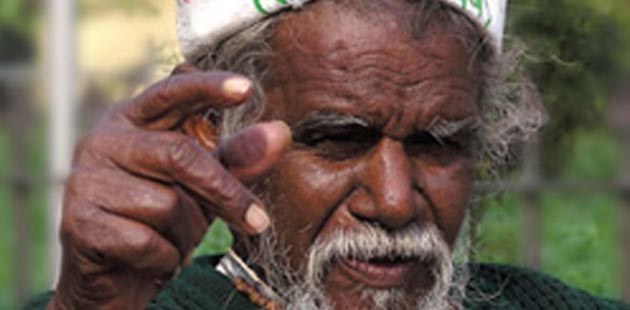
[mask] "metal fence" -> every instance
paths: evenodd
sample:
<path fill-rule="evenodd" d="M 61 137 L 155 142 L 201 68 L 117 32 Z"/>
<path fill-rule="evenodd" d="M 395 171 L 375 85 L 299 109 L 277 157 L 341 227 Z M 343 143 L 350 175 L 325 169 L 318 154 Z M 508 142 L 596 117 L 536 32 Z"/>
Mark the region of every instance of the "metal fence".
<path fill-rule="evenodd" d="M 35 180 L 30 179 L 28 164 L 28 148 L 23 138 L 28 136 L 28 125 L 32 116 L 30 109 L 31 103 L 27 101 L 26 89 L 32 81 L 33 74 L 28 66 L 14 66 L 10 67 L 0 67 L 0 100 L 3 100 L 3 108 L 7 110 L 1 112 L 6 120 L 11 148 L 11 169 L 5 173 L 0 174 L 0 187 L 9 186 L 11 193 L 11 208 L 11 223 L 13 223 L 12 245 L 13 277 L 13 294 L 19 305 L 27 296 L 30 285 L 29 281 L 30 275 L 28 263 L 31 256 L 28 246 L 23 246 L 29 243 L 31 229 L 29 215 L 29 198 L 32 192 L 32 186 Z"/>

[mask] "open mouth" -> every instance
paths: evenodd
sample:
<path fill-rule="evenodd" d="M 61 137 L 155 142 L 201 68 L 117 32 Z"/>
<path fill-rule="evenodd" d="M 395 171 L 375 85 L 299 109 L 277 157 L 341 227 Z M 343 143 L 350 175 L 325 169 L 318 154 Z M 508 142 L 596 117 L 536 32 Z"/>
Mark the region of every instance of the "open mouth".
<path fill-rule="evenodd" d="M 420 264 L 419 259 L 398 257 L 378 257 L 365 260 L 354 258 L 339 258 L 338 262 L 342 270 L 346 272 L 351 277 L 371 287 L 382 288 L 386 288 L 399 287 L 404 285 L 406 281 L 413 273 L 413 269 Z"/>

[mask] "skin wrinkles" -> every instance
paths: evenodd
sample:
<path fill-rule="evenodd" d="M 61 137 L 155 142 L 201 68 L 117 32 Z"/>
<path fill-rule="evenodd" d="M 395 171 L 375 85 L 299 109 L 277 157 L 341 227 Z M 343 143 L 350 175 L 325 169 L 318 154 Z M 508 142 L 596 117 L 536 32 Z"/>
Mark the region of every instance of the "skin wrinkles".
<path fill-rule="evenodd" d="M 415 142 L 414 138 L 428 132 L 438 118 L 449 124 L 476 117 L 480 72 L 469 67 L 470 56 L 460 40 L 444 35 L 449 30 L 438 23 L 418 41 L 390 24 L 386 29 L 376 29 L 369 19 L 362 20 L 325 2 L 313 4 L 307 11 L 288 14 L 277 27 L 272 43 L 275 53 L 272 63 L 274 79 L 265 86 L 267 104 L 266 119 L 284 119 L 296 134 L 294 144 L 272 170 L 272 175 L 260 190 L 267 193 L 280 244 L 291 245 L 287 257 L 294 270 L 304 270 L 304 254 L 317 238 L 368 223 L 376 224 L 390 230 L 402 228 L 412 222 L 435 223 L 449 244 L 453 245 L 462 222 L 473 184 L 474 164 L 472 157 L 453 146 L 422 138 Z M 342 296 L 356 302 L 363 285 L 334 267 L 325 280 L 332 299 L 342 304 Z M 425 286 L 431 282 L 423 266 L 416 266 L 405 287 Z M 340 158 L 327 156 L 344 151 L 348 143 L 367 145 L 355 153 Z M 310 144 L 303 141 L 302 134 L 323 136 Z M 448 135 L 467 131 L 469 127 L 463 126 Z M 373 139 L 361 132 L 373 132 L 378 138 Z"/>
<path fill-rule="evenodd" d="M 308 47 L 306 42 L 301 42 L 299 48 L 288 42 L 286 48 L 294 52 L 283 56 L 282 61 L 277 62 L 278 71 L 286 71 L 291 69 L 285 67 L 297 62 L 304 64 L 299 70 L 293 70 L 291 79 L 302 82 L 296 84 L 294 89 L 282 89 L 293 97 L 301 93 L 302 100 L 301 104 L 307 99 L 322 101 L 322 98 L 334 96 L 317 91 L 321 89 L 329 90 L 334 89 L 337 93 L 342 88 L 347 92 L 337 94 L 341 100 L 350 100 L 356 98 L 348 92 L 362 94 L 375 87 L 386 87 L 407 98 L 412 97 L 418 93 L 425 93 L 435 87 L 435 80 L 442 79 L 451 81 L 450 89 L 461 88 L 460 84 L 466 84 L 471 77 L 469 63 L 465 60 L 459 60 L 456 67 L 467 68 L 465 74 L 448 72 L 452 66 L 445 65 L 447 56 L 435 52 L 419 43 L 407 43 L 403 45 L 390 45 L 385 48 L 378 49 L 368 46 L 363 42 L 347 42 L 340 39 L 337 45 L 327 42 L 323 43 L 322 52 L 317 53 L 313 47 Z M 429 50 L 431 57 L 425 57 L 421 58 L 403 55 L 412 53 L 419 49 Z M 428 71 L 438 73 L 428 77 L 422 73 Z M 293 42 L 292 38 L 301 33 L 293 33 L 286 41 Z M 300 29 L 311 37 L 315 35 L 307 30 Z M 378 40 L 385 40 L 384 34 L 378 34 Z M 431 37 L 427 37 L 427 41 L 436 41 Z M 308 54 L 301 53 L 308 48 Z M 362 73 L 361 68 L 369 68 Z M 406 40 L 408 36 L 399 36 Z M 441 42 L 435 42 L 430 45 L 436 45 Z M 462 49 L 461 45 L 457 44 L 457 48 Z M 453 45 L 455 40 L 447 43 Z M 326 79 L 319 78 L 325 74 Z M 309 92 L 316 92 L 310 96 Z M 292 28 L 291 32 L 298 31 Z M 451 62 L 456 61 L 451 58 Z"/>
<path fill-rule="evenodd" d="M 331 84 L 331 89 L 318 85 L 317 89 L 301 94 L 301 103 L 321 107 L 317 114 L 321 116 L 327 116 L 332 118 L 319 125 L 333 125 L 337 123 L 350 122 L 350 118 L 358 119 L 357 126 L 361 122 L 378 129 L 387 127 L 386 132 L 395 132 L 401 123 L 415 123 L 414 131 L 421 132 L 426 130 L 434 132 L 438 137 L 447 137 L 451 135 L 455 135 L 460 131 L 469 128 L 476 118 L 471 116 L 478 113 L 474 98 L 470 98 L 470 90 L 463 87 L 453 87 L 446 90 L 428 90 L 424 92 L 429 98 L 418 96 L 407 99 L 408 105 L 424 104 L 427 109 L 416 109 L 417 114 L 406 114 L 401 118 L 390 120 L 390 124 L 384 124 L 383 120 L 392 118 L 388 110 L 383 110 L 383 105 L 379 105 L 378 102 L 360 101 L 361 96 L 355 95 L 336 96 L 335 93 L 343 88 L 344 84 Z M 310 114 L 303 119 L 295 121 L 296 125 L 293 131 L 298 135 L 305 127 L 310 127 L 323 120 L 314 120 Z M 362 104 L 363 115 L 359 118 L 348 114 L 354 106 Z M 393 138 L 402 139 L 403 133 L 389 134 Z M 415 122 L 419 119 L 425 119 L 431 121 Z M 432 128 L 439 124 L 439 128 Z M 443 128 L 449 128 L 446 132 Z M 331 90 L 328 92 L 321 89 Z"/>
<path fill-rule="evenodd" d="M 294 203 L 295 196 L 290 193 L 299 193 L 302 201 L 326 201 L 326 205 L 341 205 L 354 193 L 353 186 L 347 186 L 347 179 L 356 179 L 358 167 L 346 167 L 341 170 L 338 163 L 327 163 L 324 170 L 322 164 L 314 164 L 315 156 L 306 151 L 291 151 L 281 160 L 291 162 L 291 165 L 277 165 L 268 179 L 281 181 L 269 181 L 273 185 L 258 189 L 268 195 L 274 203 L 272 210 L 272 216 L 277 223 L 276 229 L 285 232 L 301 232 L 300 238 L 280 238 L 281 245 L 290 245 L 288 251 L 292 252 L 293 256 L 300 256 L 325 229 L 330 224 L 338 228 L 349 227 L 351 215 L 347 214 L 340 216 L 335 215 L 336 209 L 330 208 L 309 208 L 299 207 Z M 297 172 L 295 168 L 299 166 L 300 174 L 311 176 L 307 178 L 299 178 L 299 184 L 296 182 L 297 178 L 291 175 Z M 299 261 L 290 260 L 291 266 L 297 270 L 303 267 Z M 278 217 L 273 215 L 274 211 L 286 207 L 284 216 Z M 314 218 L 323 220 L 313 221 Z M 279 196 L 282 199 L 274 199 Z M 281 224 L 281 228 L 277 226 Z"/>
<path fill-rule="evenodd" d="M 286 41 L 299 57 L 301 62 L 307 62 L 313 65 L 302 68 L 309 79 L 315 79 L 322 73 L 309 71 L 325 71 L 330 82 L 338 83 L 346 81 L 351 77 L 365 77 L 377 74 L 384 75 L 385 79 L 397 86 L 418 85 L 423 81 L 421 71 L 440 69 L 447 76 L 453 76 L 452 72 L 447 72 L 450 66 L 444 65 L 455 60 L 435 51 L 434 46 L 440 45 L 444 39 L 431 34 L 441 31 L 440 35 L 444 36 L 444 29 L 433 30 L 437 26 L 425 30 L 427 35 L 423 36 L 422 44 L 415 42 L 409 32 L 387 18 L 374 18 L 372 13 L 367 18 L 377 39 L 384 42 L 394 35 L 400 39 L 408 42 L 404 45 L 389 46 L 385 49 L 369 49 L 370 40 L 337 27 L 334 33 L 327 33 L 322 43 L 325 47 L 325 52 L 318 52 L 311 47 L 306 39 L 315 35 L 310 29 L 291 29 Z M 350 13 L 345 16 L 334 16 L 329 23 L 334 24 L 339 24 L 339 19 L 346 18 L 344 22 L 353 25 L 361 23 L 354 14 Z M 411 57 L 401 57 L 405 50 L 424 50 L 430 57 L 420 59 Z M 291 62 L 282 61 L 277 66 L 284 66 Z M 300 79 L 304 76 L 298 73 L 293 78 Z M 325 82 L 317 79 L 310 82 Z M 295 92 L 304 92 L 303 88 Z M 344 40 L 335 40 L 340 37 Z M 391 60 L 398 59 L 397 63 Z M 403 10 L 399 8 L 398 14 Z M 355 60 L 349 63 L 349 59 Z M 452 37 L 449 33 L 445 35 Z"/>
<path fill-rule="evenodd" d="M 294 136 L 299 138 L 301 134 L 308 130 L 314 130 L 318 128 L 350 126 L 351 125 L 364 127 L 368 127 L 368 123 L 366 121 L 351 115 L 342 115 L 331 112 L 316 111 L 310 113 L 302 120 L 295 125 L 293 129 Z"/>
<path fill-rule="evenodd" d="M 357 72 L 348 70 L 339 75 L 339 70 L 331 72 L 330 67 L 320 62 L 309 62 L 309 57 L 291 57 L 290 55 L 297 53 L 295 49 L 288 48 L 293 51 L 278 64 L 279 70 L 285 72 L 284 68 L 295 61 L 301 63 L 300 70 L 291 70 L 291 79 L 300 82 L 288 87 L 284 86 L 280 91 L 284 92 L 287 97 L 299 98 L 300 104 L 308 104 L 312 102 L 320 109 L 327 109 L 322 103 L 335 101 L 350 105 L 362 100 L 363 109 L 370 110 L 381 109 L 377 113 L 381 119 L 390 114 L 393 103 L 391 99 L 396 98 L 395 102 L 404 102 L 415 104 L 421 100 L 425 103 L 439 97 L 433 93 L 446 94 L 452 98 L 440 99 L 455 102 L 459 101 L 459 91 L 467 95 L 472 91 L 476 91 L 477 85 L 470 85 L 470 81 L 473 77 L 467 69 L 468 65 L 464 60 L 451 67 L 460 68 L 460 73 L 456 75 L 450 73 L 445 70 L 431 67 L 424 70 L 415 71 L 412 75 L 405 76 L 399 74 L 394 77 L 388 72 L 396 72 L 401 67 L 414 67 L 414 63 L 434 62 L 433 58 L 425 57 L 421 58 L 408 56 L 404 57 L 387 57 L 388 61 L 381 61 L 364 64 L 364 59 L 355 53 L 343 58 L 345 62 L 358 63 L 362 66 L 370 68 L 369 72 Z M 375 96 L 370 91 L 374 88 L 381 89 L 381 93 L 367 101 L 363 99 L 366 95 Z M 391 103 L 387 105 L 373 103 L 380 100 Z M 408 49 L 397 49 L 409 53 L 416 50 Z M 472 101 L 476 99 L 466 95 L 468 101 Z M 423 72 L 436 72 L 428 76 Z M 406 62 L 399 59 L 415 59 Z M 436 116 L 426 115 L 430 119 Z M 417 122 L 422 125 L 428 122 Z M 452 45 L 457 42 L 448 42 Z M 320 78 L 326 75 L 326 79 Z"/>
<path fill-rule="evenodd" d="M 421 88 L 428 83 L 441 79 L 452 80 L 452 84 L 458 84 L 459 77 L 450 72 L 443 72 L 439 75 L 428 77 L 421 72 L 435 71 L 444 66 L 435 65 L 440 61 L 432 59 L 398 59 L 392 56 L 403 52 L 395 51 L 386 54 L 381 51 L 361 52 L 349 50 L 346 57 L 339 60 L 330 60 L 328 55 L 318 55 L 315 61 L 305 57 L 299 61 L 313 64 L 310 66 L 306 66 L 302 72 L 296 72 L 293 78 L 302 82 L 301 88 L 295 89 L 295 93 L 303 93 L 313 89 L 328 87 L 328 83 L 341 84 L 357 84 L 351 79 L 358 79 L 366 85 L 354 85 L 358 92 L 363 88 L 372 88 L 376 80 L 383 87 L 394 88 L 407 95 L 419 91 L 415 88 Z M 317 77 L 325 74 L 328 78 L 324 80 Z M 342 65 L 338 63 L 348 63 L 350 59 L 353 65 Z M 461 80 L 467 80 L 465 75 Z M 392 59 L 397 59 L 393 63 Z"/>
<path fill-rule="evenodd" d="M 397 51 L 365 51 L 355 50 L 351 47 L 342 52 L 338 52 L 339 55 L 330 54 L 317 56 L 317 61 L 321 66 L 317 68 L 312 68 L 316 71 L 324 70 L 329 72 L 335 81 L 345 81 L 349 75 L 354 75 L 362 77 L 366 77 L 375 74 L 380 74 L 394 84 L 398 86 L 414 86 L 421 82 L 419 72 L 426 70 L 435 65 L 435 63 L 430 61 L 415 63 L 407 59 L 400 59 L 396 64 L 386 60 L 401 52 Z M 352 58 L 355 60 L 350 64 L 347 63 L 348 58 Z"/>
<path fill-rule="evenodd" d="M 365 7 L 382 9 L 364 11 L 360 1 L 351 2 L 360 9 L 348 9 L 342 1 L 316 1 L 306 9 L 283 13 L 269 43 L 274 53 L 264 64 L 273 78 L 263 85 L 266 110 L 262 122 L 249 127 L 225 140 L 202 144 L 200 138 L 218 139 L 219 135 L 208 123 L 208 136 L 196 137 L 199 114 L 212 109 L 234 108 L 247 101 L 256 86 L 242 76 L 220 71 L 181 70 L 117 107 L 79 144 L 64 196 L 64 213 L 60 233 L 64 249 L 62 273 L 49 309 L 142 309 L 180 269 L 190 263 L 193 247 L 200 242 L 211 221 L 220 216 L 236 234 L 239 254 L 262 267 L 282 267 L 267 280 L 281 289 L 282 271 L 304 273 L 308 253 L 313 244 L 341 232 L 359 229 L 378 231 L 384 241 L 388 232 L 400 237 L 407 233 L 419 234 L 421 227 L 432 223 L 452 248 L 461 224 L 473 186 L 474 160 L 457 141 L 469 137 L 470 126 L 446 128 L 468 117 L 476 119 L 481 73 L 477 61 L 461 40 L 450 35 L 450 20 L 427 13 L 426 30 L 410 33 L 409 28 L 420 15 L 407 0 L 365 2 Z M 389 247 L 391 252 L 369 257 L 359 248 L 349 254 L 357 257 L 323 257 L 324 290 L 337 309 L 368 308 L 370 301 L 360 295 L 395 288 L 410 301 L 429 288 L 434 280 L 429 262 L 411 258 L 401 260 L 395 248 Z M 255 252 L 255 245 L 266 246 L 265 240 L 254 237 L 266 228 L 272 219 L 279 248 L 271 238 L 267 253 Z M 281 255 L 280 265 L 265 256 Z M 298 131 L 296 139 L 292 141 L 290 129 Z M 435 120 L 445 120 L 445 125 L 437 126 Z M 285 258 L 291 268 L 282 269 Z M 445 248 L 438 257 L 449 256 Z M 441 236 L 431 236 L 437 245 Z"/>
<path fill-rule="evenodd" d="M 343 217 L 336 219 L 332 219 L 335 214 L 335 209 L 330 209 L 324 216 L 321 222 L 320 222 L 315 226 L 311 224 L 310 229 L 305 229 L 301 232 L 307 235 L 310 240 L 308 244 L 310 245 L 316 242 L 317 237 L 321 234 L 327 224 L 332 221 L 337 221 L 340 228 L 348 227 L 352 221 L 349 217 Z M 347 192 L 342 195 L 337 202 L 333 203 L 333 205 L 341 205 L 351 197 L 359 189 L 356 187 L 349 187 Z M 351 175 L 357 172 L 351 171 L 347 173 Z"/>
<path fill-rule="evenodd" d="M 180 269 L 189 264 L 194 247 L 199 243 L 210 222 L 219 217 L 226 221 L 237 237 L 236 249 L 250 263 L 278 271 L 267 278 L 292 305 L 311 297 L 316 309 L 320 292 L 326 293 L 337 309 L 369 309 L 371 294 L 387 308 L 410 309 L 416 297 L 426 296 L 441 301 L 442 293 L 424 294 L 437 277 L 443 293 L 449 285 L 448 246 L 441 244 L 441 235 L 452 248 L 461 225 L 473 187 L 474 159 L 467 145 L 473 139 L 481 79 L 480 59 L 468 44 L 475 40 L 475 33 L 435 3 L 400 0 L 366 1 L 315 1 L 302 10 L 282 12 L 251 40 L 249 29 L 229 39 L 201 64 L 208 72 L 183 64 L 169 77 L 112 110 L 110 115 L 78 146 L 65 197 L 61 235 L 64 243 L 63 270 L 50 309 L 142 309 Z M 426 236 L 435 249 L 440 268 L 411 255 L 423 252 L 421 238 Z M 313 281 L 298 281 L 307 261 L 312 264 L 308 274 L 324 273 L 323 289 L 311 289 Z M 260 122 L 224 139 L 224 135 L 259 119 L 252 116 L 257 107 L 266 109 Z M 219 67 L 246 72 L 263 80 L 264 85 L 229 72 L 211 71 Z M 203 112 L 236 108 L 243 103 L 242 109 L 204 118 Z M 254 238 L 273 221 L 271 232 Z M 316 242 L 318 255 L 305 256 Z M 361 235 L 338 233 L 363 228 Z M 401 297 L 400 307 L 391 307 L 384 302 L 396 302 Z M 334 235 L 340 236 L 333 243 L 321 242 Z M 431 234 L 421 235 L 423 226 L 430 228 Z M 305 294 L 291 296 L 292 288 Z M 443 276 L 431 276 L 439 268 Z"/>

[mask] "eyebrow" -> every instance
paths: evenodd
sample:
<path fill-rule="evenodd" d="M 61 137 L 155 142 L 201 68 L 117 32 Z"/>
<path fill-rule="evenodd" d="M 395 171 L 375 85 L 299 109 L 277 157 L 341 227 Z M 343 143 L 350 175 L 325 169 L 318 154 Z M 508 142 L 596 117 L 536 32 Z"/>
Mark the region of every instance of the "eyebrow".
<path fill-rule="evenodd" d="M 304 132 L 320 128 L 343 127 L 352 126 L 369 127 L 369 123 L 365 120 L 355 116 L 341 114 L 333 112 L 328 112 L 316 111 L 310 113 L 292 127 L 294 134 L 304 133 Z"/>
<path fill-rule="evenodd" d="M 370 127 L 370 123 L 364 119 L 351 115 L 347 115 L 334 112 L 315 111 L 310 113 L 292 127 L 293 136 L 298 136 L 309 131 L 326 128 L 345 127 L 351 126 Z M 434 118 L 432 122 L 423 131 L 427 132 L 437 138 L 448 138 L 466 130 L 476 130 L 479 126 L 477 118 L 469 117 L 457 120 L 449 120 L 438 116 Z"/>
<path fill-rule="evenodd" d="M 477 118 L 472 117 L 468 117 L 458 120 L 449 120 L 439 117 L 434 118 L 434 119 L 426 129 L 427 132 L 436 137 L 449 137 L 454 135 L 462 131 L 467 130 L 474 130 L 478 128 L 478 122 Z"/>

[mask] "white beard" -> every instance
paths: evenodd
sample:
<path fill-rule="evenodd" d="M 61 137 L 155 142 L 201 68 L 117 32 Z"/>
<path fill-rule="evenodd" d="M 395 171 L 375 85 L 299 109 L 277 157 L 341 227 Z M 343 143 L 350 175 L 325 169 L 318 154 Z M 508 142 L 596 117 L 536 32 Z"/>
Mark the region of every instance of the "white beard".
<path fill-rule="evenodd" d="M 303 273 L 290 269 L 286 253 L 281 251 L 279 246 L 273 229 L 261 237 L 259 243 L 259 256 L 257 260 L 265 265 L 267 280 L 281 298 L 280 302 L 286 310 L 331 310 L 336 308 L 326 296 L 323 280 L 335 258 L 355 258 L 366 260 L 377 257 L 396 257 L 417 259 L 423 263 L 430 263 L 434 283 L 430 289 L 410 298 L 410 293 L 401 288 L 383 289 L 364 287 L 362 291 L 363 299 L 372 305 L 371 310 L 399 309 L 403 308 L 423 310 L 427 309 L 436 310 L 461 309 L 461 292 L 467 280 L 465 276 L 454 280 L 454 271 L 451 252 L 435 225 L 414 225 L 392 232 L 388 232 L 378 226 L 366 225 L 349 231 L 338 231 L 323 239 L 318 239 L 309 251 L 306 269 Z M 401 307 L 410 300 L 415 300 L 415 304 Z"/>

